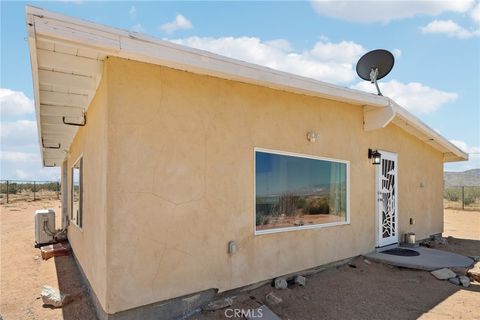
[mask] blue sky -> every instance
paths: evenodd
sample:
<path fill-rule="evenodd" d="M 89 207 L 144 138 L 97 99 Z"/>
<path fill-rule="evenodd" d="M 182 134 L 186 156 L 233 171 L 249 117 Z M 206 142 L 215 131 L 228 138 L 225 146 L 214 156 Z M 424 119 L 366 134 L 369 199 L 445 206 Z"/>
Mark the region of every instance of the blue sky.
<path fill-rule="evenodd" d="M 396 61 L 393 71 L 381 81 L 382 93 L 391 97 L 419 117 L 430 126 L 471 154 L 471 161 L 446 165 L 445 170 L 458 171 L 480 167 L 480 5 L 478 0 L 460 1 L 394 1 L 372 2 L 365 1 L 277 2 L 92 2 L 83 1 L 29 2 L 35 6 L 103 24 L 144 33 L 168 40 L 348 87 L 374 92 L 374 87 L 366 82 L 360 82 L 355 73 L 355 63 L 362 54 L 375 48 L 386 48 L 394 53 Z M 2 2 L 1 7 L 1 170 L 0 177 L 11 179 L 59 179 L 59 169 L 42 168 L 37 144 L 31 75 L 25 23 L 25 2 Z"/>
<path fill-rule="evenodd" d="M 308 158 L 274 154 L 265 152 L 257 151 L 255 157 L 255 173 L 256 183 L 255 188 L 257 197 L 287 194 L 292 194 L 296 195 L 308 193 L 313 194 L 324 194 L 329 192 L 329 188 L 334 188 L 341 185 L 346 190 L 346 164 Z"/>

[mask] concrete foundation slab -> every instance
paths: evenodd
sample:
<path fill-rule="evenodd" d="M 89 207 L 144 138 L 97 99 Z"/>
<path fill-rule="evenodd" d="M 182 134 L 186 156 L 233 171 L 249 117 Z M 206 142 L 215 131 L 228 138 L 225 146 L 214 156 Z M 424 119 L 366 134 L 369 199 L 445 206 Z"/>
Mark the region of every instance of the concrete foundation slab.
<path fill-rule="evenodd" d="M 387 254 L 380 252 L 374 252 L 364 255 L 370 260 L 401 267 L 431 271 L 443 268 L 458 267 L 468 267 L 473 264 L 473 260 L 467 257 L 454 253 L 421 247 L 415 248 L 409 247 L 408 249 L 416 251 L 421 254 L 417 256 L 399 256 Z"/>
<path fill-rule="evenodd" d="M 269 309 L 266 305 L 263 305 L 257 309 L 255 309 L 255 313 L 246 317 L 247 320 L 263 319 L 264 320 L 281 320 L 281 318 L 279 317 Z"/>

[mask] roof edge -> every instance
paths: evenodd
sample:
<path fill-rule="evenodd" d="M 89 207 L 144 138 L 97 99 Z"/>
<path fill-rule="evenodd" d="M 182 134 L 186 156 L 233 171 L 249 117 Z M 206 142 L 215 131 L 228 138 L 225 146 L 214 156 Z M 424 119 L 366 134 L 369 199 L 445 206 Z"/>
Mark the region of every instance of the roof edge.
<path fill-rule="evenodd" d="M 138 33 L 119 29 L 52 12 L 39 8 L 27 5 L 26 9 L 29 37 L 30 57 L 32 61 L 32 73 L 34 82 L 35 100 L 40 147 L 42 151 L 39 105 L 38 72 L 37 68 L 35 38 L 39 34 L 79 44 L 83 46 L 102 50 L 109 55 L 172 67 L 178 69 L 232 80 L 260 85 L 270 88 L 346 102 L 362 106 L 385 107 L 392 107 L 395 112 L 395 116 L 434 140 L 442 147 L 454 156 L 449 155 L 439 148 L 444 155 L 444 161 L 459 161 L 468 159 L 468 155 L 393 100 L 389 98 L 316 80 L 227 57 L 177 44 Z M 39 23 L 38 29 L 36 25 L 37 18 L 50 20 L 48 26 Z"/>
<path fill-rule="evenodd" d="M 407 122 L 408 125 L 412 126 L 418 130 L 425 134 L 451 152 L 455 157 L 449 156 L 445 158 L 445 162 L 461 161 L 465 161 L 469 159 L 468 153 L 466 153 L 426 124 L 417 117 L 408 111 L 403 107 L 393 100 L 389 98 L 394 109 L 396 115 L 395 116 Z"/>

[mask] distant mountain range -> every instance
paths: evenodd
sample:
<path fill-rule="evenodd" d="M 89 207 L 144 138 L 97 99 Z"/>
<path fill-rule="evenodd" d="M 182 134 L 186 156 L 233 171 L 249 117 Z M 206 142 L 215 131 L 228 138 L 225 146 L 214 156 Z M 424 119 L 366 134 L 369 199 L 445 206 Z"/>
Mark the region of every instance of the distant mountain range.
<path fill-rule="evenodd" d="M 444 172 L 445 187 L 464 186 L 480 186 L 480 169 L 473 169 L 462 172 Z"/>

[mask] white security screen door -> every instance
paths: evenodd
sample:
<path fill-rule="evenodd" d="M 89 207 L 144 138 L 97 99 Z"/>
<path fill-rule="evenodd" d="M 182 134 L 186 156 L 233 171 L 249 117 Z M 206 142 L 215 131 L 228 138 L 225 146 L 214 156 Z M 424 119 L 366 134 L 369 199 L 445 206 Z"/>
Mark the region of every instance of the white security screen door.
<path fill-rule="evenodd" d="M 397 156 L 396 154 L 384 151 L 379 151 L 381 154 L 381 164 L 376 166 L 376 172 L 377 217 L 377 246 L 381 247 L 397 243 L 398 241 L 398 232 L 397 187 Z"/>

